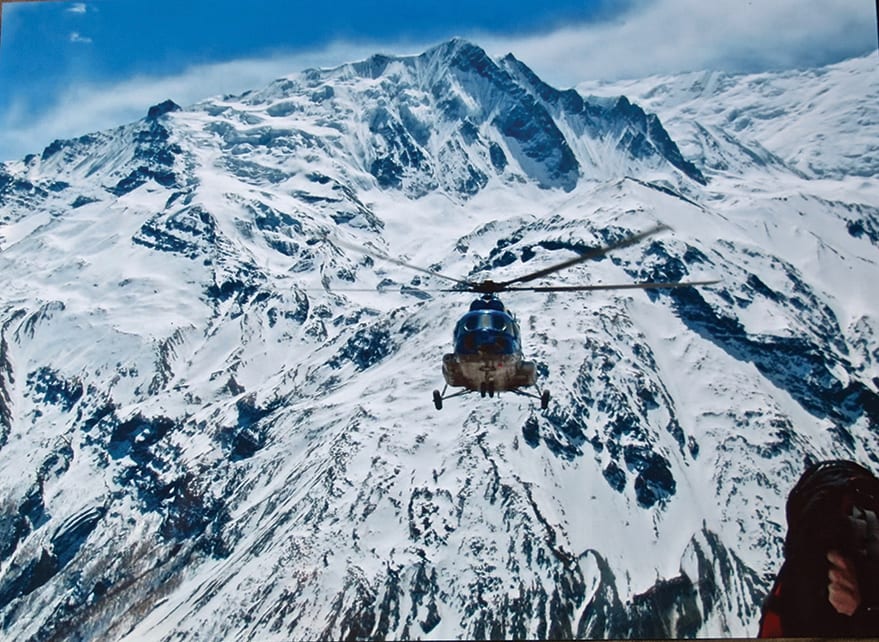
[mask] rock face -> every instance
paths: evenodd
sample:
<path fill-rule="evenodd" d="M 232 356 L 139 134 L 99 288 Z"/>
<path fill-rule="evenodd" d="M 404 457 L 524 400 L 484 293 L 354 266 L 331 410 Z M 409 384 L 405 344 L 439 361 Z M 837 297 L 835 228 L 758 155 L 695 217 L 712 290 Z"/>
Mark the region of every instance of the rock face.
<path fill-rule="evenodd" d="M 789 77 L 729 77 L 701 89 L 702 103 L 680 86 L 690 78 L 643 81 L 628 95 L 552 89 L 512 55 L 495 62 L 472 43 L 454 39 L 415 57 L 378 56 L 330 70 L 309 70 L 240 96 L 210 100 L 184 109 L 168 100 L 131 125 L 52 144 L 41 154 L 0 166 L 0 497 L 0 633 L 11 639 L 271 639 L 744 637 L 752 635 L 782 547 L 785 495 L 808 460 L 843 456 L 878 465 L 879 309 L 869 291 L 877 260 L 876 178 L 845 179 L 846 160 L 825 156 L 812 176 L 764 128 L 717 120 L 719 96 L 777 115 L 776 127 L 808 127 L 772 107 L 788 95 L 751 90 Z M 554 399 L 544 413 L 522 396 L 455 398 L 439 413 L 430 402 L 455 322 L 470 301 L 441 280 L 346 249 L 358 244 L 456 278 L 513 278 L 653 226 L 660 220 L 677 230 L 558 275 L 563 284 L 718 278 L 719 285 L 694 290 L 506 294 L 503 302 L 519 315 L 525 350 Z M 875 92 L 875 74 L 857 59 L 835 69 L 802 72 L 808 88 L 823 81 L 825 99 L 854 77 Z"/>

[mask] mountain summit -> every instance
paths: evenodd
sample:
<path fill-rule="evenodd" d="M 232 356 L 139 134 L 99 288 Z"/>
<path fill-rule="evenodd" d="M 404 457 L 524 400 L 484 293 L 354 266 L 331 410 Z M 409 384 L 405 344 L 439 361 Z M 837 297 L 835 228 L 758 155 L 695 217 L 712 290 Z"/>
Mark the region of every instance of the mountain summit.
<path fill-rule="evenodd" d="M 803 135 L 798 149 L 835 170 L 811 174 L 791 158 L 789 141 L 762 135 L 793 123 L 779 106 L 791 96 L 763 89 L 791 74 L 731 77 L 701 94 L 677 90 L 688 78 L 645 80 L 627 98 L 612 87 L 555 90 L 511 55 L 495 61 L 474 44 L 455 39 L 414 57 L 378 56 L 332 69 L 303 71 L 246 94 L 213 98 L 184 109 L 170 100 L 145 110 L 144 120 L 52 144 L 40 153 L 0 166 L 0 495 L 0 632 L 11 639 L 216 640 L 750 636 L 781 556 L 785 496 L 807 461 L 839 456 L 879 465 L 879 309 L 868 287 L 875 277 L 879 231 L 876 177 L 842 175 L 829 147 L 822 157 Z M 444 274 L 474 280 L 515 278 L 661 223 L 676 230 L 557 275 L 566 284 L 717 278 L 717 286 L 666 292 L 504 293 L 504 304 L 519 316 L 523 346 L 554 398 L 545 412 L 519 396 L 455 398 L 439 413 L 430 402 L 455 323 L 471 301 L 427 275 L 347 249 L 356 244 Z M 801 72 L 822 88 L 822 114 L 853 108 L 838 89 L 855 81 L 874 91 L 876 74 L 851 60 L 834 69 Z M 719 96 L 761 106 L 760 127 L 749 127 Z"/>

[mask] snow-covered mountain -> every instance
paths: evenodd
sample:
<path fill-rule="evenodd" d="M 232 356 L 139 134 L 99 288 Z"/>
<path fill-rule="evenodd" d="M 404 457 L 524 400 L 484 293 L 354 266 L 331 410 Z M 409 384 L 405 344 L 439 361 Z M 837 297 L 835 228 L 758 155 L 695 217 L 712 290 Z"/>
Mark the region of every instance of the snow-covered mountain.
<path fill-rule="evenodd" d="M 875 65 L 857 59 L 826 69 L 755 76 L 693 75 L 563 91 L 548 86 L 513 56 L 494 61 L 474 44 L 456 39 L 414 57 L 379 56 L 330 70 L 308 70 L 244 95 L 212 99 L 184 109 L 168 100 L 131 125 L 58 143 L 20 161 L 0 165 L 0 467 L 0 632 L 16 640 L 123 639 L 130 640 L 750 636 L 781 554 L 785 496 L 807 460 L 834 456 L 879 466 L 879 307 L 874 296 L 879 220 L 875 158 Z M 503 300 L 520 318 L 525 349 L 554 398 L 545 413 L 521 396 L 454 398 L 438 413 L 430 402 L 454 325 L 473 295 L 436 292 L 448 284 L 346 249 L 355 243 L 459 278 L 511 278 L 662 222 L 675 231 L 558 275 L 562 283 L 718 278 L 717 286 L 661 292 L 508 293 Z"/>
<path fill-rule="evenodd" d="M 876 52 L 866 56 L 816 69 L 737 76 L 714 71 L 613 83 L 583 82 L 577 88 L 584 94 L 615 95 L 624 94 L 646 109 L 658 113 L 669 127 L 673 138 L 699 167 L 720 173 L 742 174 L 753 161 L 774 167 L 779 165 L 813 179 L 873 178 L 879 173 L 879 149 L 875 143 L 879 132 L 879 86 L 874 79 L 876 72 Z"/>

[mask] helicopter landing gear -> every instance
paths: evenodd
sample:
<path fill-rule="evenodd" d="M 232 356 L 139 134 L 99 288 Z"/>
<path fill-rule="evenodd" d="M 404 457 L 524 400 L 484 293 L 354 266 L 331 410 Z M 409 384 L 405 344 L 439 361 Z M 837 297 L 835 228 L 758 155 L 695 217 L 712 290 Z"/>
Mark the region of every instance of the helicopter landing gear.
<path fill-rule="evenodd" d="M 479 392 L 482 397 L 488 396 L 493 398 L 497 392 L 494 381 L 481 383 L 479 390 L 471 389 L 465 389 L 446 396 L 448 385 L 443 388 L 442 392 L 435 390 L 433 392 L 433 400 L 436 410 L 442 410 L 444 400 L 468 394 L 475 392 Z M 547 410 L 551 396 L 548 390 L 541 391 L 538 387 L 539 395 L 531 392 L 527 392 L 518 388 L 512 388 L 509 392 L 534 399 L 539 400 L 541 410 Z"/>
<path fill-rule="evenodd" d="M 435 390 L 433 392 L 433 400 L 436 410 L 441 410 L 443 407 L 443 400 L 456 397 L 472 392 L 472 390 L 466 389 L 446 396 L 445 394 L 449 385 L 445 385 L 442 392 Z"/>
<path fill-rule="evenodd" d="M 534 399 L 539 400 L 541 410 L 547 410 L 551 396 L 549 390 L 544 390 L 542 391 L 538 388 L 539 395 L 519 389 L 513 389 L 512 392 L 521 396 L 528 397 Z"/>

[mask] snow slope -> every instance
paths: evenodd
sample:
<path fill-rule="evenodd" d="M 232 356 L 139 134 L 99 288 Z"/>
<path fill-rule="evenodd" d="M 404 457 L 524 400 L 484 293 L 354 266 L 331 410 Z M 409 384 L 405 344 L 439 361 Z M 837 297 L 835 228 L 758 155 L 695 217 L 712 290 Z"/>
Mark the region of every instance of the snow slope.
<path fill-rule="evenodd" d="M 867 143 L 850 125 L 856 118 L 868 133 L 877 127 L 876 113 L 851 95 L 876 96 L 875 73 L 862 59 L 819 70 L 750 76 L 692 75 L 562 91 L 549 87 L 512 56 L 495 61 L 470 42 L 454 40 L 412 57 L 378 56 L 330 70 L 307 70 L 241 96 L 217 97 L 184 109 L 168 101 L 128 126 L 55 143 L 41 153 L 0 166 L 0 466 L 0 630 L 11 639 L 237 639 L 752 636 L 781 551 L 784 497 L 808 460 L 846 456 L 876 467 L 879 367 L 876 336 L 877 184 Z M 546 412 L 519 396 L 458 398 L 437 413 L 430 400 L 455 323 L 472 295 L 436 292 L 447 283 L 345 249 L 356 243 L 459 278 L 511 278 L 659 223 L 675 230 L 558 276 L 562 283 L 718 278 L 718 286 L 669 292 L 508 293 L 503 300 L 520 318 L 525 348 L 554 399 Z"/>

